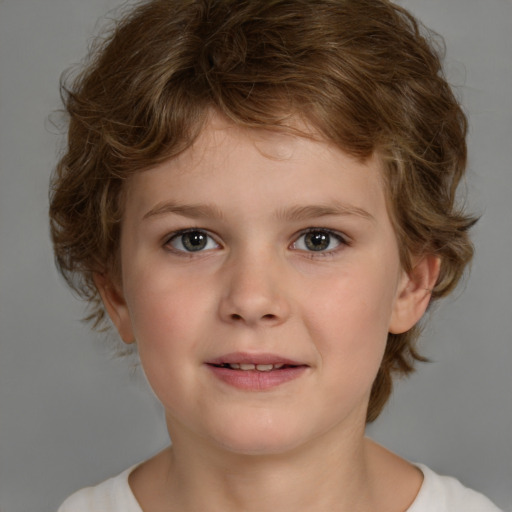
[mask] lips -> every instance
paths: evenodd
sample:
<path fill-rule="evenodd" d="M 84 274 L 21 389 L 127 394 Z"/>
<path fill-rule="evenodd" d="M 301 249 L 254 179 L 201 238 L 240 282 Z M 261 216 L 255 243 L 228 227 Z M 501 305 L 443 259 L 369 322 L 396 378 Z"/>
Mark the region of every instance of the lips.
<path fill-rule="evenodd" d="M 302 375 L 308 367 L 306 364 L 273 354 L 260 354 L 232 353 L 208 361 L 206 365 L 214 376 L 226 384 L 247 391 L 260 391 L 267 390 L 286 383 L 295 379 Z"/>
<path fill-rule="evenodd" d="M 272 365 L 276 366 L 280 365 L 295 366 L 302 366 L 305 364 L 277 355 L 268 353 L 254 354 L 238 352 L 236 353 L 230 353 L 208 361 L 207 364 L 216 366 L 227 365 L 240 365 L 244 364 L 263 365 Z"/>
<path fill-rule="evenodd" d="M 248 371 L 255 370 L 265 372 L 276 370 L 283 368 L 285 365 L 281 363 L 275 364 L 265 364 L 243 363 L 231 363 L 227 364 L 222 364 L 218 366 L 235 370 Z"/>

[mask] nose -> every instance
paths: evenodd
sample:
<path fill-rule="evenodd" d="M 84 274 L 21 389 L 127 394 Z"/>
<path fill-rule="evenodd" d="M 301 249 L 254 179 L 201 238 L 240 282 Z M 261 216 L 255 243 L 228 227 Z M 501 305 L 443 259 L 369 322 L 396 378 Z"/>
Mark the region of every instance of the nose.
<path fill-rule="evenodd" d="M 261 256 L 248 257 L 236 256 L 225 269 L 223 292 L 219 305 L 219 314 L 222 320 L 226 322 L 254 327 L 261 326 L 271 326 L 280 325 L 290 317 L 290 304 L 286 297 L 284 271 L 272 258 Z"/>

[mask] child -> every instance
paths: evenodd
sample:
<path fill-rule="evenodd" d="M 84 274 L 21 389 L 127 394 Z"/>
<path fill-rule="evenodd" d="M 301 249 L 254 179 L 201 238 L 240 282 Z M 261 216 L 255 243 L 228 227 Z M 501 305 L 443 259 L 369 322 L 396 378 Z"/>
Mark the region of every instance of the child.
<path fill-rule="evenodd" d="M 415 349 L 419 321 L 431 302 L 448 294 L 456 285 L 473 253 L 467 231 L 475 221 L 456 206 L 455 194 L 466 164 L 466 120 L 442 74 L 438 55 L 412 15 L 387 0 L 155 0 L 140 4 L 120 22 L 64 95 L 69 117 L 68 148 L 54 176 L 50 213 L 57 263 L 68 283 L 89 301 L 94 325 L 101 326 L 107 312 L 125 344 L 136 344 L 145 374 L 164 408 L 172 446 L 151 459 L 93 488 L 83 489 L 68 499 L 59 511 L 279 511 L 480 512 L 499 510 L 485 497 L 421 465 L 413 465 L 364 437 L 365 425 L 377 418 L 390 395 L 394 376 L 409 374 L 421 357 Z"/>

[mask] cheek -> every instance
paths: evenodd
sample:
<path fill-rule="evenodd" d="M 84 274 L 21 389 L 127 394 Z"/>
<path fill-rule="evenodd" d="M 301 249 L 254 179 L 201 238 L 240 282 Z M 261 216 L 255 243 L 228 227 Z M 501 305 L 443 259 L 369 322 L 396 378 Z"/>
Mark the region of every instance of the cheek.
<path fill-rule="evenodd" d="M 345 372 L 348 380 L 365 378 L 372 382 L 381 362 L 385 349 L 394 298 L 394 289 L 393 282 L 378 266 L 366 265 L 363 272 L 352 269 L 329 281 L 329 294 L 324 293 L 321 300 L 319 291 L 315 293 L 317 305 L 309 314 L 309 329 L 312 339 L 316 340 L 317 348 L 323 363 L 327 365 L 333 362 Z"/>
<path fill-rule="evenodd" d="M 201 322 L 211 314 L 212 306 L 211 297 L 207 287 L 203 286 L 199 283 L 178 276 L 155 272 L 155 269 L 140 274 L 127 288 L 127 300 L 134 332 L 142 362 L 148 361 L 163 362 L 170 364 L 178 360 L 181 353 L 187 351 L 193 351 L 200 338 L 199 334 L 204 328 Z"/>
<path fill-rule="evenodd" d="M 180 410 L 187 407 L 186 403 L 194 403 L 188 391 L 194 388 L 194 381 L 197 377 L 197 371 L 202 362 L 201 357 L 205 328 L 203 321 L 209 314 L 211 302 L 208 298 L 204 289 L 198 290 L 184 280 L 177 277 L 165 280 L 161 274 L 155 278 L 155 273 L 148 272 L 135 281 L 130 288 L 138 293 L 129 294 L 129 306 L 135 338 L 142 367 L 150 385 L 161 403 L 169 410 Z"/>

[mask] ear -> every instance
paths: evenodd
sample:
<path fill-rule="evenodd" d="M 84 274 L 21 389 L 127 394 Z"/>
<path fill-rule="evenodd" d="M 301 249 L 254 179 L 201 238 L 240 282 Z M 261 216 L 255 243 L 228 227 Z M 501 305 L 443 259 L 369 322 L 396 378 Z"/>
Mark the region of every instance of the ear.
<path fill-rule="evenodd" d="M 440 258 L 433 255 L 426 255 L 415 262 L 413 269 L 408 274 L 404 272 L 399 284 L 390 322 L 389 331 L 391 333 L 397 334 L 405 332 L 413 327 L 421 318 L 427 308 L 430 301 L 432 290 L 436 283 L 440 272 Z"/>
<path fill-rule="evenodd" d="M 103 274 L 94 273 L 94 282 L 97 288 L 109 317 L 117 329 L 118 332 L 123 341 L 128 344 L 133 343 L 135 339 L 132 327 L 129 311 L 123 295 L 118 285 L 115 284 L 111 278 Z"/>

